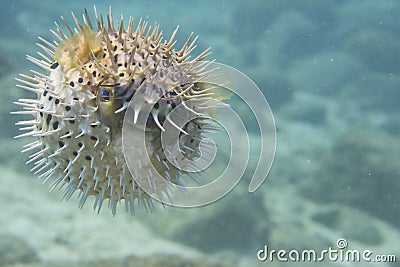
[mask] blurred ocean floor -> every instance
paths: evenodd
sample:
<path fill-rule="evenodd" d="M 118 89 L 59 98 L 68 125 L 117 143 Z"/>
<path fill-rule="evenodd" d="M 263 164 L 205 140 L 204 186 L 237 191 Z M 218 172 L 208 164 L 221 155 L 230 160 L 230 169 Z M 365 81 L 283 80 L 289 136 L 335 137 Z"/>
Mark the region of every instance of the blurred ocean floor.
<path fill-rule="evenodd" d="M 39 35 L 51 40 L 52 21 L 64 16 L 69 20 L 69 11 L 81 14 L 83 7 L 79 2 L 35 1 L 1 1 L 0 46 L 0 85 L 2 92 L 0 111 L 2 126 L 0 133 L 0 266 L 73 266 L 78 263 L 82 266 L 264 266 L 268 263 L 257 262 L 256 253 L 266 244 L 273 249 L 326 249 L 334 246 L 339 238 L 346 238 L 351 249 L 370 249 L 376 254 L 395 254 L 400 262 L 400 77 L 400 21 L 396 18 L 400 11 L 400 2 L 394 0 L 336 1 L 301 0 L 297 1 L 188 1 L 184 4 L 179 1 L 162 2 L 158 1 L 112 1 L 114 13 L 159 22 L 167 39 L 176 25 L 181 24 L 180 41 L 193 31 L 200 36 L 196 54 L 210 46 L 217 61 L 237 68 L 254 80 L 263 91 L 272 109 L 276 121 L 278 142 L 276 157 L 270 174 L 260 190 L 252 194 L 247 193 L 249 177 L 245 178 L 230 194 L 212 205 L 193 210 L 159 207 L 151 214 L 139 210 L 133 218 L 121 208 L 114 219 L 106 207 L 97 215 L 91 210 L 90 202 L 81 210 L 77 210 L 77 201 L 73 198 L 68 202 L 59 201 L 61 193 L 52 192 L 30 173 L 24 162 L 27 157 L 19 152 L 25 140 L 12 140 L 19 130 L 13 124 L 19 119 L 8 112 L 18 109 L 12 102 L 27 93 L 15 87 L 15 77 L 33 67 L 25 59 L 26 54 L 35 55 L 39 48 L 34 45 Z M 105 14 L 110 1 L 91 1 L 88 8 L 94 4 Z M 356 266 L 357 263 L 325 262 L 323 266 Z M 371 263 L 370 266 L 400 266 L 395 263 Z M 284 266 L 288 263 L 268 262 L 269 266 Z M 307 262 L 296 266 L 310 266 Z"/>

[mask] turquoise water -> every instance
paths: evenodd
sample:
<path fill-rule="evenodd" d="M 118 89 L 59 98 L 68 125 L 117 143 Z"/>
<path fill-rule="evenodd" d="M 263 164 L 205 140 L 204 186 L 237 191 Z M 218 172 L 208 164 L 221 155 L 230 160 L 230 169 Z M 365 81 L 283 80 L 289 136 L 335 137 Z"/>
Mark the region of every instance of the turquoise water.
<path fill-rule="evenodd" d="M 90 1 L 84 3 L 76 1 L 7 1 L 0 2 L 0 84 L 2 92 L 0 111 L 2 125 L 0 133 L 0 266 L 83 266 L 267 266 L 285 266 L 295 261 L 284 262 L 279 259 L 260 261 L 256 253 L 267 245 L 269 250 L 311 250 L 338 249 L 338 240 L 346 239 L 348 249 L 363 251 L 369 249 L 374 255 L 396 255 L 397 262 L 374 262 L 370 266 L 397 266 L 400 259 L 400 166 L 400 105 L 400 23 L 397 18 L 400 8 L 398 1 L 314 1 L 310 0 L 290 1 Z M 209 57 L 240 70 L 256 82 L 268 101 L 274 115 L 277 131 L 277 151 L 270 174 L 259 190 L 250 194 L 247 189 L 250 178 L 249 172 L 230 194 L 215 203 L 197 209 L 162 208 L 159 204 L 151 214 L 139 209 L 134 217 L 126 214 L 122 207 L 114 218 L 106 206 L 98 215 L 91 210 L 92 201 L 80 210 L 75 196 L 68 202 L 60 201 L 61 193 L 48 191 L 24 163 L 27 157 L 19 152 L 27 140 L 13 140 L 19 129 L 13 125 L 19 118 L 8 113 L 19 108 L 11 103 L 21 97 L 27 97 L 27 93 L 15 87 L 15 77 L 35 67 L 25 59 L 26 54 L 35 55 L 39 49 L 36 45 L 38 35 L 53 41 L 51 30 L 62 15 L 71 23 L 71 10 L 80 18 L 85 5 L 93 15 L 92 6 L 96 5 L 98 12 L 106 14 L 111 3 L 115 19 L 130 16 L 158 23 L 168 40 L 176 26 L 180 24 L 177 47 L 181 46 L 192 31 L 199 37 L 195 55 L 211 46 L 213 54 Z M 364 262 L 325 259 L 322 266 L 364 266 Z M 251 115 L 246 121 L 251 136 L 259 134 Z M 309 266 L 310 262 L 300 262 L 296 266 Z M 256 137 L 251 145 L 261 147 Z"/>

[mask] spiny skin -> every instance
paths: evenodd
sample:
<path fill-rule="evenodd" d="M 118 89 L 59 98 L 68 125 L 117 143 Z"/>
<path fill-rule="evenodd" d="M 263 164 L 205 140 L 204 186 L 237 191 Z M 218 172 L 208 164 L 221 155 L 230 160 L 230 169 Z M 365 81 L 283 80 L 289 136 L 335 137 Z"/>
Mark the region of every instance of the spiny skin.
<path fill-rule="evenodd" d="M 163 36 L 156 25 L 152 31 L 141 20 L 134 31 L 131 17 L 125 30 L 123 19 L 114 29 L 111 11 L 108 17 L 108 28 L 104 24 L 102 16 L 96 16 L 96 27 L 91 22 L 86 10 L 81 24 L 73 15 L 76 26 L 75 31 L 62 19 L 69 33 L 65 34 L 56 22 L 57 32 L 53 32 L 58 40 L 53 43 L 40 38 L 43 44 L 38 44 L 48 55 L 38 54 L 43 58 L 39 59 L 28 56 L 29 60 L 44 69 L 44 73 L 33 71 L 34 77 L 23 75 L 18 86 L 37 93 L 37 99 L 20 99 L 16 103 L 24 108 L 16 114 L 33 114 L 33 120 L 18 121 L 18 125 L 27 126 L 20 129 L 30 131 L 19 136 L 34 136 L 38 140 L 25 146 L 24 152 L 34 151 L 28 162 L 34 164 L 32 171 L 50 182 L 50 190 L 58 187 L 64 189 L 64 198 L 69 199 L 75 191 L 79 191 L 81 208 L 90 194 L 95 196 L 94 206 L 99 212 L 104 199 L 109 199 L 109 205 L 114 216 L 118 202 L 125 200 L 126 209 L 133 211 L 135 198 L 146 208 L 151 208 L 150 198 L 138 185 L 136 179 L 146 180 L 154 184 L 153 192 L 160 195 L 167 190 L 153 179 L 148 167 L 140 165 L 143 151 L 133 151 L 137 157 L 137 167 L 133 177 L 125 163 L 121 139 L 123 118 L 128 104 L 137 90 L 143 90 L 149 97 L 150 104 L 154 95 L 161 98 L 154 105 L 146 124 L 146 145 L 148 153 L 158 172 L 175 183 L 179 181 L 179 176 L 184 174 L 167 161 L 161 145 L 160 136 L 163 129 L 162 125 L 171 111 L 178 105 L 192 99 L 199 100 L 199 105 L 189 105 L 187 112 L 194 112 L 211 115 L 214 111 L 214 107 L 207 107 L 206 103 L 210 98 L 208 88 L 197 81 L 201 80 L 208 74 L 205 70 L 208 63 L 198 63 L 210 53 L 207 49 L 195 59 L 189 60 L 188 56 L 195 47 L 196 38 L 192 40 L 192 34 L 178 52 L 174 49 L 176 29 L 168 42 L 162 41 Z M 205 118 L 200 117 L 193 120 L 179 130 L 188 134 L 182 134 L 179 140 L 183 153 L 172 155 L 176 160 L 183 155 L 187 158 L 193 159 L 199 156 L 198 146 L 203 134 L 209 123 Z M 140 107 L 136 107 L 134 111 L 140 114 Z M 132 118 L 132 123 L 136 123 L 136 118 Z"/>

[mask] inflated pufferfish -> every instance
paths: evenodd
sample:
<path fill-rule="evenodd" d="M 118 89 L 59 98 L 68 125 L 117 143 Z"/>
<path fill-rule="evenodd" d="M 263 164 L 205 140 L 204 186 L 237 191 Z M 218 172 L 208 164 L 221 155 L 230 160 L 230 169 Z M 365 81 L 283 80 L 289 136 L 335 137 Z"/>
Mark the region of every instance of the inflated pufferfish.
<path fill-rule="evenodd" d="M 189 55 L 195 47 L 196 38 L 190 36 L 179 51 L 174 49 L 176 29 L 169 41 L 163 41 L 163 35 L 156 24 L 152 29 L 144 22 L 140 20 L 136 28 L 131 16 L 125 28 L 123 18 L 114 25 L 110 7 L 106 26 L 101 15 L 96 14 L 96 24 L 91 22 L 86 8 L 82 23 L 72 14 L 76 25 L 74 29 L 62 18 L 66 29 L 64 30 L 56 23 L 56 31 L 52 31 L 57 39 L 53 43 L 39 37 L 42 43 L 38 44 L 47 55 L 40 53 L 41 58 L 27 57 L 31 61 L 43 69 L 45 73 L 32 71 L 33 77 L 21 74 L 18 86 L 36 93 L 37 98 L 20 99 L 15 103 L 23 107 L 23 111 L 18 111 L 13 113 L 33 115 L 33 119 L 19 121 L 16 125 L 24 125 L 21 129 L 30 131 L 16 137 L 32 136 L 38 139 L 24 146 L 23 152 L 34 151 L 27 163 L 34 163 L 32 170 L 46 181 L 51 180 L 50 189 L 59 188 L 64 192 L 63 198 L 68 200 L 74 192 L 79 191 L 80 202 L 78 206 L 82 207 L 89 196 L 95 196 L 94 209 L 100 210 L 104 200 L 109 198 L 109 206 L 115 216 L 117 204 L 123 199 L 127 210 L 134 211 L 134 200 L 146 208 L 152 207 L 149 195 L 142 190 L 135 179 L 146 179 L 154 185 L 153 190 L 159 194 L 156 181 L 152 180 L 151 173 L 146 166 L 140 166 L 140 157 L 137 158 L 138 166 L 134 175 L 129 172 L 123 153 L 121 139 L 123 119 L 130 100 L 139 91 L 159 96 L 159 100 L 154 103 L 146 122 L 146 145 L 151 160 L 159 173 L 174 183 L 179 183 L 179 177 L 186 174 L 168 161 L 161 146 L 160 133 L 165 130 L 162 126 L 174 108 L 190 99 L 195 99 L 204 104 L 188 106 L 185 112 L 213 115 L 215 107 L 207 107 L 207 100 L 212 94 L 207 86 L 199 82 L 210 72 L 206 70 L 208 62 L 199 62 L 209 55 L 209 48 L 191 61 Z M 181 153 L 190 159 L 198 157 L 198 148 L 203 133 L 211 123 L 200 116 L 181 127 L 175 125 L 182 133 L 179 138 Z M 135 108 L 135 116 L 129 120 L 135 124 L 141 108 Z"/>

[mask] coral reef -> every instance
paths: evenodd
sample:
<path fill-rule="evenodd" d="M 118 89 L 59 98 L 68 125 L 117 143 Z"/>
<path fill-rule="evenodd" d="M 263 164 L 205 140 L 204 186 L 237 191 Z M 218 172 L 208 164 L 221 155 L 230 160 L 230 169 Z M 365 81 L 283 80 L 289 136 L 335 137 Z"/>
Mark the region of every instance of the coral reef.
<path fill-rule="evenodd" d="M 344 43 L 344 50 L 360 59 L 362 61 L 370 68 L 378 71 L 399 72 L 400 70 L 399 62 L 400 54 L 400 38 L 394 33 L 392 33 L 386 30 L 378 29 L 363 29 L 356 32 L 347 38 Z"/>
<path fill-rule="evenodd" d="M 291 66 L 289 73 L 290 81 L 296 86 L 296 90 L 304 92 L 308 92 L 314 95 L 332 96 L 338 94 L 347 83 L 350 82 L 360 75 L 363 69 L 362 64 L 355 58 L 345 53 L 330 52 L 326 53 L 316 54 L 312 56 L 301 59 Z"/>
<path fill-rule="evenodd" d="M 0 266 L 13 265 L 21 263 L 33 263 L 38 262 L 38 256 L 32 247 L 27 244 L 25 240 L 9 234 L 0 234 Z"/>
<path fill-rule="evenodd" d="M 399 201 L 398 193 L 400 190 L 400 168 L 398 164 L 398 160 L 400 148 L 400 143 L 398 137 L 379 131 L 371 129 L 353 129 L 345 133 L 336 143 L 332 149 L 327 151 L 320 164 L 320 169 L 316 172 L 314 177 L 308 178 L 302 185 L 302 189 L 305 196 L 318 202 L 329 203 L 333 202 L 360 208 L 366 212 L 392 223 L 398 227 L 398 215 L 400 211 L 400 207 L 393 205 L 393 202 Z"/>
<path fill-rule="evenodd" d="M 284 117 L 290 120 L 300 122 L 304 122 L 316 125 L 320 125 L 325 123 L 328 112 L 325 99 L 316 97 L 309 94 L 299 93 L 295 95 L 293 101 L 291 105 L 287 105 L 281 110 L 280 114 Z"/>
<path fill-rule="evenodd" d="M 371 112 L 372 114 L 378 111 L 387 113 L 386 116 L 390 116 L 393 111 L 398 112 L 400 109 L 399 101 L 400 97 L 400 78 L 396 75 L 392 73 L 386 73 L 367 72 L 355 79 L 351 80 L 348 84 L 346 84 L 340 94 L 341 102 L 347 109 L 354 108 L 363 112 Z M 359 112 L 353 112 L 358 116 Z"/>
<path fill-rule="evenodd" d="M 194 210 L 191 212 L 187 210 L 169 210 L 168 213 L 156 221 L 149 222 L 152 228 L 165 237 L 170 237 L 184 244 L 197 248 L 206 253 L 216 253 L 220 251 L 232 250 L 242 253 L 253 252 L 258 244 L 254 242 L 254 238 L 261 239 L 266 239 L 269 232 L 269 218 L 267 210 L 264 208 L 261 194 L 248 194 L 244 195 L 245 187 L 237 188 L 232 192 L 221 200 L 215 203 L 211 206 L 202 207 L 202 210 Z M 169 221 L 177 217 L 182 219 L 171 225 L 166 225 L 162 222 Z"/>
<path fill-rule="evenodd" d="M 270 191 L 266 196 L 265 201 L 271 220 L 271 227 L 273 228 L 266 243 L 270 249 L 284 249 L 288 251 L 293 249 L 306 250 L 314 249 L 317 253 L 330 248 L 337 249 L 337 240 L 343 238 L 348 242 L 348 249 L 356 249 L 360 251 L 367 249 L 371 250 L 376 254 L 397 254 L 396 250 L 400 236 L 398 229 L 386 222 L 373 217 L 369 214 L 357 208 L 350 207 L 341 203 L 328 203 L 311 201 L 299 194 L 295 185 L 283 185 L 278 187 L 276 191 Z M 323 266 L 338 266 L 336 262 L 332 262 L 327 260 L 323 262 Z M 310 266 L 310 262 L 297 262 L 295 266 Z M 372 266 L 380 266 L 385 264 L 383 263 L 371 263 Z M 287 266 L 288 262 L 283 262 L 277 266 Z M 289 196 L 289 198 L 282 198 L 282 195 Z M 351 262 L 349 266 L 353 266 Z"/>
<path fill-rule="evenodd" d="M 156 267 L 160 266 L 169 267 L 228 267 L 225 264 L 211 263 L 206 260 L 202 259 L 194 260 L 196 259 L 189 260 L 176 255 L 165 255 L 160 254 L 156 255 L 151 255 L 143 258 L 133 257 L 128 257 L 122 260 L 108 261 L 103 262 L 101 261 L 92 263 L 87 265 L 87 267 L 100 267 L 113 266 L 120 267 Z"/>
<path fill-rule="evenodd" d="M 65 267 L 71 267 L 75 266 L 86 267 L 111 267 L 109 266 L 118 267 L 157 267 L 161 266 L 166 267 L 228 267 L 228 265 L 208 262 L 207 260 L 201 259 L 186 259 L 182 257 L 175 255 L 157 254 L 155 255 L 150 255 L 146 257 L 137 257 L 131 256 L 121 259 L 114 259 L 100 260 L 89 262 L 70 263 L 66 262 L 51 262 L 29 263 L 20 263 L 16 265 L 4 265 L 11 267 L 11 266 L 26 267 L 50 267 L 54 266 Z M 233 265 L 229 265 L 229 267 L 234 267 Z"/>

